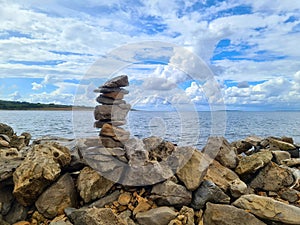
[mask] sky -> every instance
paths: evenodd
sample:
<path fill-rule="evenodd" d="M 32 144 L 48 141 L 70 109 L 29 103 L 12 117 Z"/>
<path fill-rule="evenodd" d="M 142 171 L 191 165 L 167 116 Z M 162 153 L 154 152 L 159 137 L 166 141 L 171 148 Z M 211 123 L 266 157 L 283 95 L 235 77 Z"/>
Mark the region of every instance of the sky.
<path fill-rule="evenodd" d="M 290 0 L 177 0 L 164 1 L 152 0 L 50 0 L 0 0 L 0 99 L 33 102 L 93 106 L 97 104 L 95 100 L 97 94 L 92 91 L 112 77 L 127 73 L 130 83 L 129 92 L 125 99 L 137 109 L 163 110 L 178 108 L 204 110 L 218 109 L 239 110 L 300 110 L 300 1 Z"/>

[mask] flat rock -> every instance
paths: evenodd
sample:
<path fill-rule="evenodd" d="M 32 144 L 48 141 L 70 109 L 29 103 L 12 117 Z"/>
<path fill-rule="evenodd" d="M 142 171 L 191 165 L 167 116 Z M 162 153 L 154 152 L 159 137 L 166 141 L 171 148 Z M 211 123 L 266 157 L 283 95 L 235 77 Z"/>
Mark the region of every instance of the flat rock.
<path fill-rule="evenodd" d="M 220 162 L 223 166 L 233 169 L 237 166 L 237 154 L 235 150 L 231 146 L 227 140 L 223 137 L 209 137 L 209 138 L 206 145 L 202 151 L 208 155 L 213 156 L 210 154 L 216 154 L 215 159 Z"/>
<path fill-rule="evenodd" d="M 219 204 L 207 203 L 206 205 L 206 209 L 204 215 L 204 224 L 213 225 L 239 225 L 243 224 L 252 225 L 265 225 L 265 223 L 261 221 L 251 214 L 243 210 L 230 205 L 223 205 Z"/>
<path fill-rule="evenodd" d="M 121 126 L 125 125 L 127 121 L 125 119 L 123 120 L 118 120 L 120 121 L 114 120 L 115 121 L 107 120 L 99 120 L 94 123 L 94 127 L 98 128 L 102 128 L 104 124 L 108 124 L 107 123 L 112 125 L 115 126 Z"/>
<path fill-rule="evenodd" d="M 121 104 L 119 105 L 100 105 L 96 106 L 94 112 L 94 116 L 96 120 L 105 120 L 118 121 L 124 121 L 131 107 L 131 105 L 129 104 Z"/>
<path fill-rule="evenodd" d="M 17 199 L 22 205 L 27 206 L 33 204 L 38 197 L 44 190 L 51 183 L 60 175 L 62 168 L 67 166 L 71 160 L 71 156 L 68 148 L 60 145 L 56 143 L 44 143 L 46 144 L 34 145 L 31 149 L 24 160 L 21 164 L 16 170 L 13 174 L 13 178 L 15 186 L 13 191 L 14 195 Z"/>
<path fill-rule="evenodd" d="M 240 154 L 249 150 L 254 146 L 251 143 L 244 140 L 238 140 L 240 141 L 236 141 L 232 143 L 231 142 L 231 146 L 235 148 L 236 149 L 238 154 Z"/>
<path fill-rule="evenodd" d="M 129 91 L 123 88 L 121 88 L 117 87 L 113 88 L 100 87 L 94 90 L 95 93 L 105 93 L 105 94 L 107 93 L 116 92 L 124 94 L 128 94 L 129 92 Z"/>
<path fill-rule="evenodd" d="M 242 195 L 246 194 L 248 188 L 246 184 L 242 181 L 240 179 L 236 179 L 231 182 L 230 183 L 229 189 L 231 194 L 234 198 L 237 198 L 241 196 Z"/>
<path fill-rule="evenodd" d="M 206 179 L 211 181 L 219 187 L 225 192 L 229 191 L 231 185 L 233 181 L 237 181 L 241 182 L 239 176 L 234 172 L 228 168 L 220 164 L 218 161 L 214 160 L 209 167 L 207 172 L 205 178 Z"/>
<path fill-rule="evenodd" d="M 189 205 L 191 203 L 192 197 L 192 193 L 189 191 L 183 186 L 175 183 L 169 180 L 168 180 L 164 182 L 156 185 L 152 188 L 151 194 L 151 198 L 155 200 L 157 204 L 163 206 L 163 205 L 181 207 L 185 205 Z"/>
<path fill-rule="evenodd" d="M 276 192 L 283 188 L 288 187 L 290 187 L 294 182 L 294 178 L 292 173 L 289 169 L 285 168 L 283 168 L 272 162 L 271 162 L 259 172 L 251 182 L 249 186 L 255 189 L 261 189 L 267 191 L 272 191 Z"/>
<path fill-rule="evenodd" d="M 110 137 L 117 141 L 124 142 L 128 140 L 130 136 L 130 133 L 124 129 L 119 127 L 114 126 L 110 124 L 107 123 L 103 125 L 100 134 L 101 137 L 105 136 Z"/>
<path fill-rule="evenodd" d="M 97 97 L 96 100 L 98 103 L 108 105 L 114 105 L 125 104 L 127 103 L 123 100 L 119 99 L 114 99 L 101 95 Z"/>
<path fill-rule="evenodd" d="M 241 158 L 235 170 L 236 173 L 240 175 L 244 174 L 248 174 L 256 172 L 259 169 L 263 167 L 271 161 L 273 157 L 272 152 L 268 151 L 264 151 L 256 153 L 255 153 L 249 156 L 244 156 L 246 157 Z"/>
<path fill-rule="evenodd" d="M 291 159 L 285 159 L 281 161 L 282 165 L 284 165 L 290 167 L 299 166 L 300 164 L 300 158 L 293 158 Z"/>
<path fill-rule="evenodd" d="M 103 93 L 101 94 L 102 96 L 110 98 L 115 100 L 119 100 L 123 99 L 125 94 L 121 92 L 111 92 L 107 93 Z"/>
<path fill-rule="evenodd" d="M 288 159 L 292 158 L 291 157 L 290 153 L 286 151 L 282 151 L 278 150 L 279 151 L 272 151 L 273 157 L 276 163 L 280 165 L 282 165 L 282 161 Z"/>
<path fill-rule="evenodd" d="M 79 210 L 73 209 L 69 210 L 71 209 L 66 210 L 66 213 L 68 217 L 74 225 L 128 225 L 120 218 L 109 208 L 89 208 L 87 209 L 77 209 Z"/>
<path fill-rule="evenodd" d="M 77 203 L 77 195 L 74 183 L 72 177 L 67 173 L 60 177 L 57 182 L 44 191 L 39 197 L 35 204 L 38 210 L 43 216 L 47 218 L 52 219 L 57 216 L 64 214 L 64 209 L 68 207 L 76 207 Z"/>
<path fill-rule="evenodd" d="M 252 194 L 248 195 L 243 195 L 232 204 L 239 208 L 246 210 L 252 214 L 260 218 L 273 221 L 281 222 L 285 224 L 289 224 L 298 225 L 300 224 L 300 208 L 295 206 L 289 205 L 278 201 L 268 197 L 259 196 L 257 195 Z"/>
<path fill-rule="evenodd" d="M 286 151 L 296 149 L 296 147 L 292 144 L 291 143 L 280 140 L 270 137 L 271 138 L 268 138 L 269 143 L 270 145 L 270 149 L 274 150 L 278 149 L 276 150 L 284 150 Z"/>
<path fill-rule="evenodd" d="M 117 190 L 112 193 L 106 196 L 101 198 L 98 200 L 97 200 L 88 206 L 91 208 L 93 207 L 102 208 L 106 205 L 113 202 L 118 200 L 120 193 L 120 192 L 121 191 Z"/>
<path fill-rule="evenodd" d="M 291 203 L 296 203 L 299 199 L 300 201 L 300 192 L 294 189 L 286 188 L 282 189 L 279 192 L 280 197 L 285 200 L 290 202 Z"/>
<path fill-rule="evenodd" d="M 107 81 L 101 86 L 100 87 L 100 88 L 104 87 L 107 88 L 124 87 L 129 85 L 128 78 L 128 76 L 126 75 L 121 75 L 116 77 L 115 77 Z"/>
<path fill-rule="evenodd" d="M 5 124 L 1 123 L 0 124 L 0 134 L 3 134 L 9 136 L 7 137 L 12 137 L 14 135 L 14 131 L 13 128 Z"/>
<path fill-rule="evenodd" d="M 124 147 L 124 146 L 123 142 L 118 141 L 112 138 L 113 137 L 100 136 L 100 142 L 104 147 L 109 148 L 115 148 L 122 147 L 120 148 Z"/>
<path fill-rule="evenodd" d="M 173 210 L 171 208 L 167 207 L 163 206 L 165 207 L 160 207 L 152 209 L 148 211 L 139 213 L 136 216 L 136 218 L 139 224 L 142 225 L 168 225 L 170 221 L 176 217 L 177 215 L 177 213 Z"/>
<path fill-rule="evenodd" d="M 187 155 L 191 155 L 187 162 L 176 174 L 178 177 L 184 184 L 188 190 L 193 191 L 197 189 L 205 176 L 210 163 L 207 157 L 197 149 L 192 147 L 187 147 L 185 150 L 186 152 L 187 148 L 192 154 L 193 155 L 189 154 Z"/>
<path fill-rule="evenodd" d="M 27 216 L 29 209 L 28 207 L 25 207 L 19 203 L 19 202 L 15 200 L 13 203 L 11 208 L 9 212 L 4 218 L 9 224 L 13 224 L 19 221 L 25 220 L 27 217 Z"/>
<path fill-rule="evenodd" d="M 111 188 L 114 184 L 115 183 L 111 181 L 102 176 L 96 171 L 93 169 L 89 167 L 85 167 L 82 171 L 81 169 L 79 176 L 77 180 L 77 185 L 81 198 L 85 201 L 83 202 L 87 203 L 93 200 L 103 197 Z"/>
<path fill-rule="evenodd" d="M 219 187 L 212 182 L 208 180 L 204 180 L 200 186 L 193 194 L 193 198 L 191 206 L 195 209 L 197 210 L 202 209 L 204 208 L 206 203 L 208 202 L 219 203 L 229 204 L 230 202 L 230 197 L 225 194 Z"/>

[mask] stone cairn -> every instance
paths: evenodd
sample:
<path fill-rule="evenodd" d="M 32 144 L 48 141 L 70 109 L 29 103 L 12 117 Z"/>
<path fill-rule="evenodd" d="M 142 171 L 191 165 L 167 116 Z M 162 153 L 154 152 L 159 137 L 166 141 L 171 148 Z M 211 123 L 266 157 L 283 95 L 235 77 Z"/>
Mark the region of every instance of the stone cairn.
<path fill-rule="evenodd" d="M 100 134 L 99 134 L 102 145 L 107 148 L 124 147 L 124 143 L 129 139 L 130 133 L 124 129 L 119 126 L 126 125 L 126 117 L 132 105 L 126 103 L 123 99 L 125 95 L 129 93 L 129 91 L 123 88 L 129 85 L 128 79 L 127 75 L 122 75 L 116 77 L 109 80 L 94 91 L 101 94 L 97 97 L 96 101 L 102 105 L 95 106 L 94 115 L 95 119 L 97 120 L 94 125 L 97 128 L 101 128 Z"/>

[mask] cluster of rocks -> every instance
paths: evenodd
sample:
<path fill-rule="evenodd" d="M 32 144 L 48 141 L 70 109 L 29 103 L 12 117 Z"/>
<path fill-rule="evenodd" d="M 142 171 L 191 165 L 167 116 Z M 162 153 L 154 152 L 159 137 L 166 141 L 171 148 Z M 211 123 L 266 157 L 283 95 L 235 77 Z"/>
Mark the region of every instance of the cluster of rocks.
<path fill-rule="evenodd" d="M 68 225 L 110 224 L 121 225 L 191 225 L 238 224 L 259 225 L 300 224 L 300 167 L 299 148 L 291 138 L 280 138 L 270 137 L 266 138 L 252 137 L 231 143 L 222 137 L 210 137 L 202 151 L 190 146 L 186 147 L 181 147 L 156 137 L 150 137 L 142 140 L 152 160 L 161 163 L 172 157 L 177 157 L 179 162 L 188 155 L 185 165 L 176 169 L 173 175 L 154 184 L 142 186 L 126 186 L 106 178 L 93 168 L 92 162 L 82 157 L 83 153 L 97 142 L 97 139 L 83 139 L 78 142 L 42 140 L 37 141 L 20 149 L 22 157 L 16 155 L 5 158 L 5 167 L 1 156 L 0 179 L 0 224 L 28 225 L 33 224 Z M 2 133 L 10 137 L 13 133 L 10 127 L 2 125 L 5 129 Z M 111 161 L 106 160 L 101 164 L 104 170 L 111 168 Z M 217 156 L 213 160 L 209 154 L 217 149 Z M 93 160 L 99 160 L 107 155 L 96 155 Z M 115 157 L 120 156 L 116 149 Z M 176 155 L 177 151 L 185 153 Z"/>
<path fill-rule="evenodd" d="M 96 128 L 101 128 L 100 137 L 101 142 L 104 147 L 110 148 L 119 147 L 123 147 L 125 142 L 128 140 L 130 135 L 129 132 L 118 126 L 126 125 L 126 117 L 131 107 L 130 104 L 128 104 L 123 100 L 124 96 L 129 93 L 126 89 L 122 88 L 129 85 L 128 78 L 126 75 L 121 75 L 110 80 L 105 83 L 94 91 L 101 94 L 95 100 L 102 105 L 96 106 L 94 112 L 94 116 L 96 120 L 95 125 Z"/>

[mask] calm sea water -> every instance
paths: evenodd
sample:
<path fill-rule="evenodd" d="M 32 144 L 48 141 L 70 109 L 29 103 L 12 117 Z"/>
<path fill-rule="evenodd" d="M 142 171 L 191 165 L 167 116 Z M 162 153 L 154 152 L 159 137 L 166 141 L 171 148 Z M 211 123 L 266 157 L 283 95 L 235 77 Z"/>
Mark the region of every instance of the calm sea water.
<path fill-rule="evenodd" d="M 240 140 L 250 135 L 255 135 L 263 137 L 272 136 L 288 136 L 293 137 L 296 143 L 300 143 L 300 112 L 242 112 L 238 111 L 226 112 L 217 112 L 213 113 L 209 112 L 151 112 L 131 111 L 128 116 L 127 124 L 124 128 L 130 131 L 131 135 L 142 138 L 154 135 L 160 136 L 168 140 L 181 145 L 192 144 L 202 148 L 205 144 L 208 136 L 224 136 L 230 141 Z M 19 134 L 23 132 L 30 132 L 34 139 L 44 136 L 55 136 L 69 138 L 98 136 L 99 130 L 93 127 L 94 120 L 92 111 L 0 111 L 0 123 L 5 123 L 9 125 Z"/>

